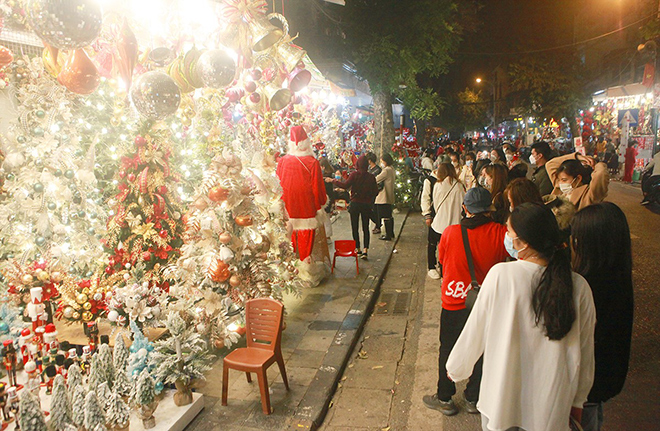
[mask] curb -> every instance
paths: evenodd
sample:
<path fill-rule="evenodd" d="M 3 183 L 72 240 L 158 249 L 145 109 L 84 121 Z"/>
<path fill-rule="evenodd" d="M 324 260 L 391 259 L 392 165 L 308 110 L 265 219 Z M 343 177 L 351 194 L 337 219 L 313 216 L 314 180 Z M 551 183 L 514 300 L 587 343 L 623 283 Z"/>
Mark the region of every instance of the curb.
<path fill-rule="evenodd" d="M 289 430 L 306 430 L 315 431 L 322 423 L 328 411 L 330 403 L 336 391 L 340 379 L 350 359 L 350 355 L 357 343 L 364 327 L 373 310 L 379 294 L 382 281 L 391 260 L 392 256 L 411 211 L 409 209 L 404 215 L 404 219 L 398 231 L 396 241 L 392 242 L 389 254 L 382 264 L 379 276 L 366 281 L 361 288 L 334 339 L 332 345 L 328 348 L 323 361 L 310 385 L 295 411 Z"/>

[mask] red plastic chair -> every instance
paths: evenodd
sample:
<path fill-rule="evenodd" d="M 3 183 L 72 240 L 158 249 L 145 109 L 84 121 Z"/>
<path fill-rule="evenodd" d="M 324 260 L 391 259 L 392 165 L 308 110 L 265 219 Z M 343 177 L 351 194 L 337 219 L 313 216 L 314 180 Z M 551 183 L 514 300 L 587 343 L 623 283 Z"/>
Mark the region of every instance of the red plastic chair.
<path fill-rule="evenodd" d="M 356 242 L 353 240 L 336 240 L 335 243 L 335 250 L 331 272 L 334 272 L 334 269 L 337 257 L 355 257 L 357 274 L 359 275 L 359 265 L 358 256 L 356 250 Z"/>
<path fill-rule="evenodd" d="M 289 390 L 288 381 L 281 349 L 281 341 L 283 314 L 283 306 L 280 302 L 267 298 L 259 298 L 246 301 L 246 331 L 247 347 L 234 350 L 223 359 L 222 405 L 227 406 L 228 384 L 228 373 L 230 368 L 240 371 L 246 372 L 247 381 L 251 383 L 251 373 L 257 374 L 260 389 L 263 412 L 268 415 L 271 413 L 270 398 L 266 370 L 277 361 L 286 389 Z"/>

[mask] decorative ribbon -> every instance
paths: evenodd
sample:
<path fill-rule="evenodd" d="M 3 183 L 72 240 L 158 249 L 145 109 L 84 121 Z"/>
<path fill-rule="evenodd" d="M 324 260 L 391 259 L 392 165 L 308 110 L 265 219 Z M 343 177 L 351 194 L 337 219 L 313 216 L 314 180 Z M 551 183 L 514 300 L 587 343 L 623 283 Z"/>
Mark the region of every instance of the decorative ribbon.
<path fill-rule="evenodd" d="M 147 193 L 148 189 L 147 190 L 148 182 L 148 174 L 149 168 L 148 166 L 144 168 L 144 170 L 140 173 L 139 178 L 139 192 L 142 193 Z"/>
<path fill-rule="evenodd" d="M 268 7 L 266 0 L 226 0 L 225 3 L 222 14 L 224 18 L 230 22 L 235 23 L 242 20 L 248 23 L 252 22 L 261 16 L 265 15 Z"/>

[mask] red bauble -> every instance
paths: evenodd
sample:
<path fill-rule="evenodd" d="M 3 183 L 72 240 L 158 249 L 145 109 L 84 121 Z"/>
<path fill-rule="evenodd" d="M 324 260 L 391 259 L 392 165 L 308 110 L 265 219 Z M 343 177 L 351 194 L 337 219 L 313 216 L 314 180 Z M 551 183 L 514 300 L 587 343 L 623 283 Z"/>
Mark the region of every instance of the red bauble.
<path fill-rule="evenodd" d="M 132 174 L 129 174 L 127 178 L 129 182 L 133 182 L 137 179 L 136 178 L 135 174 L 131 173 Z"/>
<path fill-rule="evenodd" d="M 161 230 L 159 233 L 159 236 L 162 238 L 166 238 L 168 234 L 169 233 L 165 230 Z"/>
<path fill-rule="evenodd" d="M 105 271 L 107 275 L 108 274 L 112 274 L 114 271 L 112 267 L 106 267 Z"/>
<path fill-rule="evenodd" d="M 120 171 L 119 172 L 119 176 L 120 178 L 124 178 L 126 176 L 126 172 L 122 170 Z"/>
<path fill-rule="evenodd" d="M 218 186 L 211 189 L 208 194 L 210 200 L 214 202 L 218 202 L 226 200 L 229 196 L 230 191 L 228 189 Z"/>
<path fill-rule="evenodd" d="M 261 100 L 261 95 L 258 93 L 252 93 L 249 98 L 252 103 L 259 103 Z"/>
<path fill-rule="evenodd" d="M 151 260 L 152 254 L 150 252 L 146 251 L 142 253 L 142 256 L 143 260 L 147 261 Z"/>
<path fill-rule="evenodd" d="M 253 93 L 256 91 L 257 87 L 256 83 L 254 81 L 250 81 L 245 84 L 245 90 L 249 93 Z"/>
<path fill-rule="evenodd" d="M 139 135 L 135 137 L 135 144 L 139 147 L 141 147 L 147 144 L 147 142 L 145 138 L 143 136 Z"/>
<path fill-rule="evenodd" d="M 244 227 L 250 226 L 253 224 L 253 220 L 251 216 L 249 215 L 243 215 L 235 217 L 235 221 L 239 226 Z"/>
<path fill-rule="evenodd" d="M 262 71 L 258 69 L 252 69 L 250 72 L 250 76 L 252 80 L 257 81 L 261 79 L 263 75 Z"/>
<path fill-rule="evenodd" d="M 58 82 L 72 92 L 85 95 L 90 94 L 96 90 L 100 83 L 100 76 L 96 67 L 83 49 L 77 49 L 69 58 L 58 75 Z"/>
<path fill-rule="evenodd" d="M 166 186 L 160 186 L 158 189 L 158 193 L 162 195 L 165 195 L 167 192 L 168 191 Z"/>
<path fill-rule="evenodd" d="M 10 64 L 13 60 L 14 59 L 11 50 L 4 46 L 0 46 L 0 69 L 1 69 Z"/>

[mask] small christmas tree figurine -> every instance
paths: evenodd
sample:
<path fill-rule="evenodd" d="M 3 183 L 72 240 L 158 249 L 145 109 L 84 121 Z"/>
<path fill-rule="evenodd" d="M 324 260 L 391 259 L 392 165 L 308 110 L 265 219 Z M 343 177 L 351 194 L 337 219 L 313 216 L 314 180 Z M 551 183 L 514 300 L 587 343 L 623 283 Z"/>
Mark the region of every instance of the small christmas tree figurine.
<path fill-rule="evenodd" d="M 72 401 L 71 399 L 72 409 L 72 413 L 71 418 L 73 422 L 76 426 L 81 427 L 84 425 L 85 411 L 85 400 L 86 392 L 82 384 L 74 386 Z"/>
<path fill-rule="evenodd" d="M 114 427 L 115 431 L 128 431 L 130 424 L 130 410 L 120 394 L 117 391 L 113 392 L 111 397 L 107 416 L 109 425 Z"/>
<path fill-rule="evenodd" d="M 130 347 L 130 353 L 128 367 L 127 371 L 130 379 L 135 380 L 143 370 L 148 367 L 148 361 L 150 352 L 152 352 L 154 347 L 153 345 L 142 332 L 135 322 L 131 321 L 130 327 L 134 335 L 133 338 L 133 342 Z"/>
<path fill-rule="evenodd" d="M 186 324 L 179 312 L 173 311 L 168 314 L 166 326 L 171 336 L 165 340 L 156 342 L 156 346 L 150 360 L 154 367 L 154 375 L 157 380 L 167 384 L 175 384 L 177 391 L 174 397 L 175 405 L 180 406 L 192 403 L 192 392 L 190 387 L 193 380 L 198 379 L 205 379 L 204 373 L 211 369 L 211 363 L 214 357 L 208 353 L 207 345 L 200 334 L 195 331 L 194 327 Z"/>
<path fill-rule="evenodd" d="M 130 394 L 132 386 L 125 370 L 126 369 L 116 370 L 114 386 L 114 390 L 122 397 L 126 397 Z"/>
<path fill-rule="evenodd" d="M 75 387 L 81 385 L 83 380 L 82 376 L 82 372 L 80 366 L 75 363 L 69 367 L 67 375 L 67 381 L 68 392 L 69 396 L 72 400 Z"/>
<path fill-rule="evenodd" d="M 84 419 L 84 427 L 88 430 L 95 430 L 100 425 L 105 426 L 106 420 L 105 415 L 99 404 L 95 391 L 91 391 L 85 396 Z"/>
<path fill-rule="evenodd" d="M 126 346 L 123 335 L 118 335 L 115 339 L 115 343 L 113 351 L 113 363 L 115 371 L 126 370 L 128 365 L 129 352 Z"/>
<path fill-rule="evenodd" d="M 90 371 L 88 381 L 88 386 L 91 390 L 95 390 L 101 383 L 105 382 L 105 374 L 99 363 L 99 355 L 92 355 L 90 366 Z"/>
<path fill-rule="evenodd" d="M 24 390 L 20 398 L 19 413 L 19 422 L 21 430 L 30 431 L 48 431 L 44 415 L 41 409 L 38 398 L 31 391 Z"/>
<path fill-rule="evenodd" d="M 113 384 L 115 371 L 113 363 L 113 359 L 112 352 L 110 348 L 107 344 L 103 344 L 99 346 L 99 350 L 97 356 L 97 367 L 99 368 L 99 372 L 103 377 L 103 381 L 107 382 L 109 390 L 113 387 Z"/>
<path fill-rule="evenodd" d="M 97 399 L 101 407 L 105 412 L 108 409 L 112 392 L 109 387 L 107 382 L 102 382 L 98 387 L 94 389 L 97 395 Z"/>
<path fill-rule="evenodd" d="M 53 391 L 51 400 L 50 415 L 48 424 L 51 431 L 66 431 L 66 426 L 72 424 L 71 415 L 71 409 L 63 375 L 57 375 L 54 380 Z"/>
<path fill-rule="evenodd" d="M 153 414 L 157 407 L 158 402 L 155 399 L 155 395 L 154 382 L 147 369 L 143 369 L 138 378 L 134 398 L 134 403 L 139 407 L 139 414 L 143 422 L 144 429 L 149 429 L 155 427 L 155 419 Z"/>

